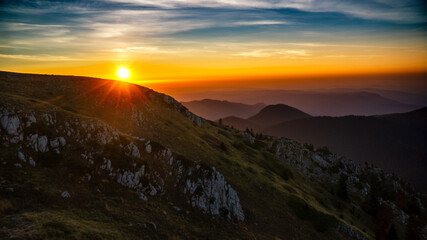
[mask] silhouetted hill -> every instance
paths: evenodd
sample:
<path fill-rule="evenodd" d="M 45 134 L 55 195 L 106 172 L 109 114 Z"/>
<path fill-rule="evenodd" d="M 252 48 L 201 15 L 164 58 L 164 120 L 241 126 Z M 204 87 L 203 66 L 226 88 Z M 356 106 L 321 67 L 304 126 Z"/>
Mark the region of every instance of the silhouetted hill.
<path fill-rule="evenodd" d="M 261 109 L 266 106 L 262 103 L 258 103 L 253 105 L 249 105 L 245 104 L 226 101 L 222 101 L 209 99 L 205 99 L 203 100 L 199 100 L 181 103 L 196 114 L 204 118 L 211 120 L 217 120 L 224 117 L 233 116 L 244 118 L 251 116 L 261 110 Z"/>
<path fill-rule="evenodd" d="M 388 120 L 395 121 L 406 124 L 415 125 L 419 127 L 423 128 L 427 127 L 427 107 L 426 107 L 406 113 L 402 113 L 383 115 L 377 116 L 377 117 Z"/>
<path fill-rule="evenodd" d="M 257 114 L 247 119 L 249 121 L 257 124 L 261 126 L 267 126 L 276 124 L 287 121 L 298 119 L 311 117 L 310 115 L 299 110 L 295 108 L 282 104 L 278 104 L 276 105 L 270 105 L 264 108 Z"/>

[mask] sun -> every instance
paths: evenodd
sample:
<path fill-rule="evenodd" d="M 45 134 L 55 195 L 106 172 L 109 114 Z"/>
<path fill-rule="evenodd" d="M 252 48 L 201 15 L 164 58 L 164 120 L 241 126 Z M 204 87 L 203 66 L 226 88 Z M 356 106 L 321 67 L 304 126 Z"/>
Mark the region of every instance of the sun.
<path fill-rule="evenodd" d="M 119 68 L 117 71 L 117 75 L 119 78 L 124 80 L 125 79 L 129 78 L 130 72 L 127 68 Z"/>

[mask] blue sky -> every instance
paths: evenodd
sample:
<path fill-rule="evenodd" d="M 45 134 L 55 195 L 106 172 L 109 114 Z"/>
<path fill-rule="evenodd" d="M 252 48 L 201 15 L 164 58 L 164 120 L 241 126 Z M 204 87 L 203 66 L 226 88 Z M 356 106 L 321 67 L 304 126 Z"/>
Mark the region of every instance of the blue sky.
<path fill-rule="evenodd" d="M 165 62 L 171 57 L 179 59 L 194 58 L 200 56 L 204 59 L 214 55 L 216 60 L 236 58 L 268 58 L 272 61 L 277 57 L 298 61 L 310 58 L 344 57 L 354 55 L 361 57 L 383 55 L 388 58 L 401 52 L 408 60 L 415 51 L 417 62 L 413 63 L 409 60 L 408 64 L 419 64 L 426 55 L 427 29 L 426 2 L 413 0 L 349 0 L 345 1 L 329 0 L 293 0 L 289 1 L 271 0 L 258 1 L 250 0 L 164 0 L 150 1 L 146 0 L 62 1 L 1 1 L 0 10 L 0 63 L 8 69 L 19 69 L 18 65 L 39 67 L 42 62 L 58 62 L 87 64 L 92 61 L 123 61 L 127 59 L 143 59 L 144 61 Z"/>

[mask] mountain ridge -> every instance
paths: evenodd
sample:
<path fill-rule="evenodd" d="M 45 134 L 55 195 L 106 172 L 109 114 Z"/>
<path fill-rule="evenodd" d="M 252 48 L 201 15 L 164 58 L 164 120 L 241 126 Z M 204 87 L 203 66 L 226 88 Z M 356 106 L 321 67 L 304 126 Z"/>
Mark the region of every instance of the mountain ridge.
<path fill-rule="evenodd" d="M 196 114 L 202 116 L 207 119 L 215 121 L 221 118 L 227 117 L 232 115 L 238 117 L 248 117 L 254 114 L 264 107 L 266 105 L 262 103 L 257 103 L 253 105 L 250 105 L 239 103 L 230 102 L 225 100 L 224 101 L 208 99 L 204 99 L 202 100 L 196 100 L 188 102 L 183 102 L 182 104 L 193 111 Z"/>

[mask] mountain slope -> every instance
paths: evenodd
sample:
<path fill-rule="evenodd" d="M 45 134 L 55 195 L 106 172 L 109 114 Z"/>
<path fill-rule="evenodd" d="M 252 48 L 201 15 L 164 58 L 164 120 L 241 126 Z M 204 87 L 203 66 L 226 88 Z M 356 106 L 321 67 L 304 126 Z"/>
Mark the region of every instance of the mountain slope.
<path fill-rule="evenodd" d="M 231 116 L 229 117 L 228 117 L 221 119 L 221 123 L 224 125 L 231 126 L 234 128 L 242 130 L 248 129 L 252 129 L 256 131 L 258 131 L 263 128 L 260 126 L 262 125 L 257 124 L 246 119 Z"/>
<path fill-rule="evenodd" d="M 199 116 L 203 117 L 210 120 L 217 120 L 224 117 L 233 116 L 244 118 L 246 118 L 253 115 L 266 106 L 261 103 L 253 104 L 255 105 L 250 105 L 225 101 L 214 100 L 210 99 L 206 99 L 202 100 L 186 102 L 181 103 L 191 111 Z"/>
<path fill-rule="evenodd" d="M 405 113 L 401 113 L 384 115 L 376 116 L 379 118 L 397 122 L 410 125 L 415 125 L 420 128 L 425 129 L 427 126 L 426 121 L 427 123 L 427 107 L 425 107 L 420 109 Z"/>
<path fill-rule="evenodd" d="M 154 239 L 176 238 L 205 239 L 270 239 L 274 238 L 321 239 L 374 239 L 376 228 L 387 234 L 392 223 L 401 238 L 410 227 L 409 214 L 425 224 L 422 211 L 424 198 L 414 192 L 399 179 L 379 169 L 359 166 L 348 159 L 322 151 L 315 151 L 289 139 L 266 137 L 255 137 L 251 133 L 236 131 L 199 118 L 170 97 L 133 84 L 93 78 L 22 74 L 0 72 L 0 135 L 1 139 L 0 152 L 0 238 L 21 239 L 139 239 L 143 236 Z M 371 210 L 372 206 L 394 217 L 385 219 Z M 382 204 L 377 206 L 364 199 L 372 199 Z M 378 225 L 376 218 L 382 223 L 387 219 L 387 226 Z"/>
<path fill-rule="evenodd" d="M 419 190 L 426 191 L 427 183 L 423 175 L 427 170 L 427 143 L 426 108 L 404 114 L 385 115 L 373 117 L 352 116 L 342 117 L 316 117 L 286 122 L 264 129 L 262 133 L 278 136 L 283 136 L 291 138 L 301 142 L 305 142 L 313 144 L 317 147 L 327 146 L 330 150 L 351 158 L 362 164 L 366 161 L 398 174 L 415 185 Z"/>

